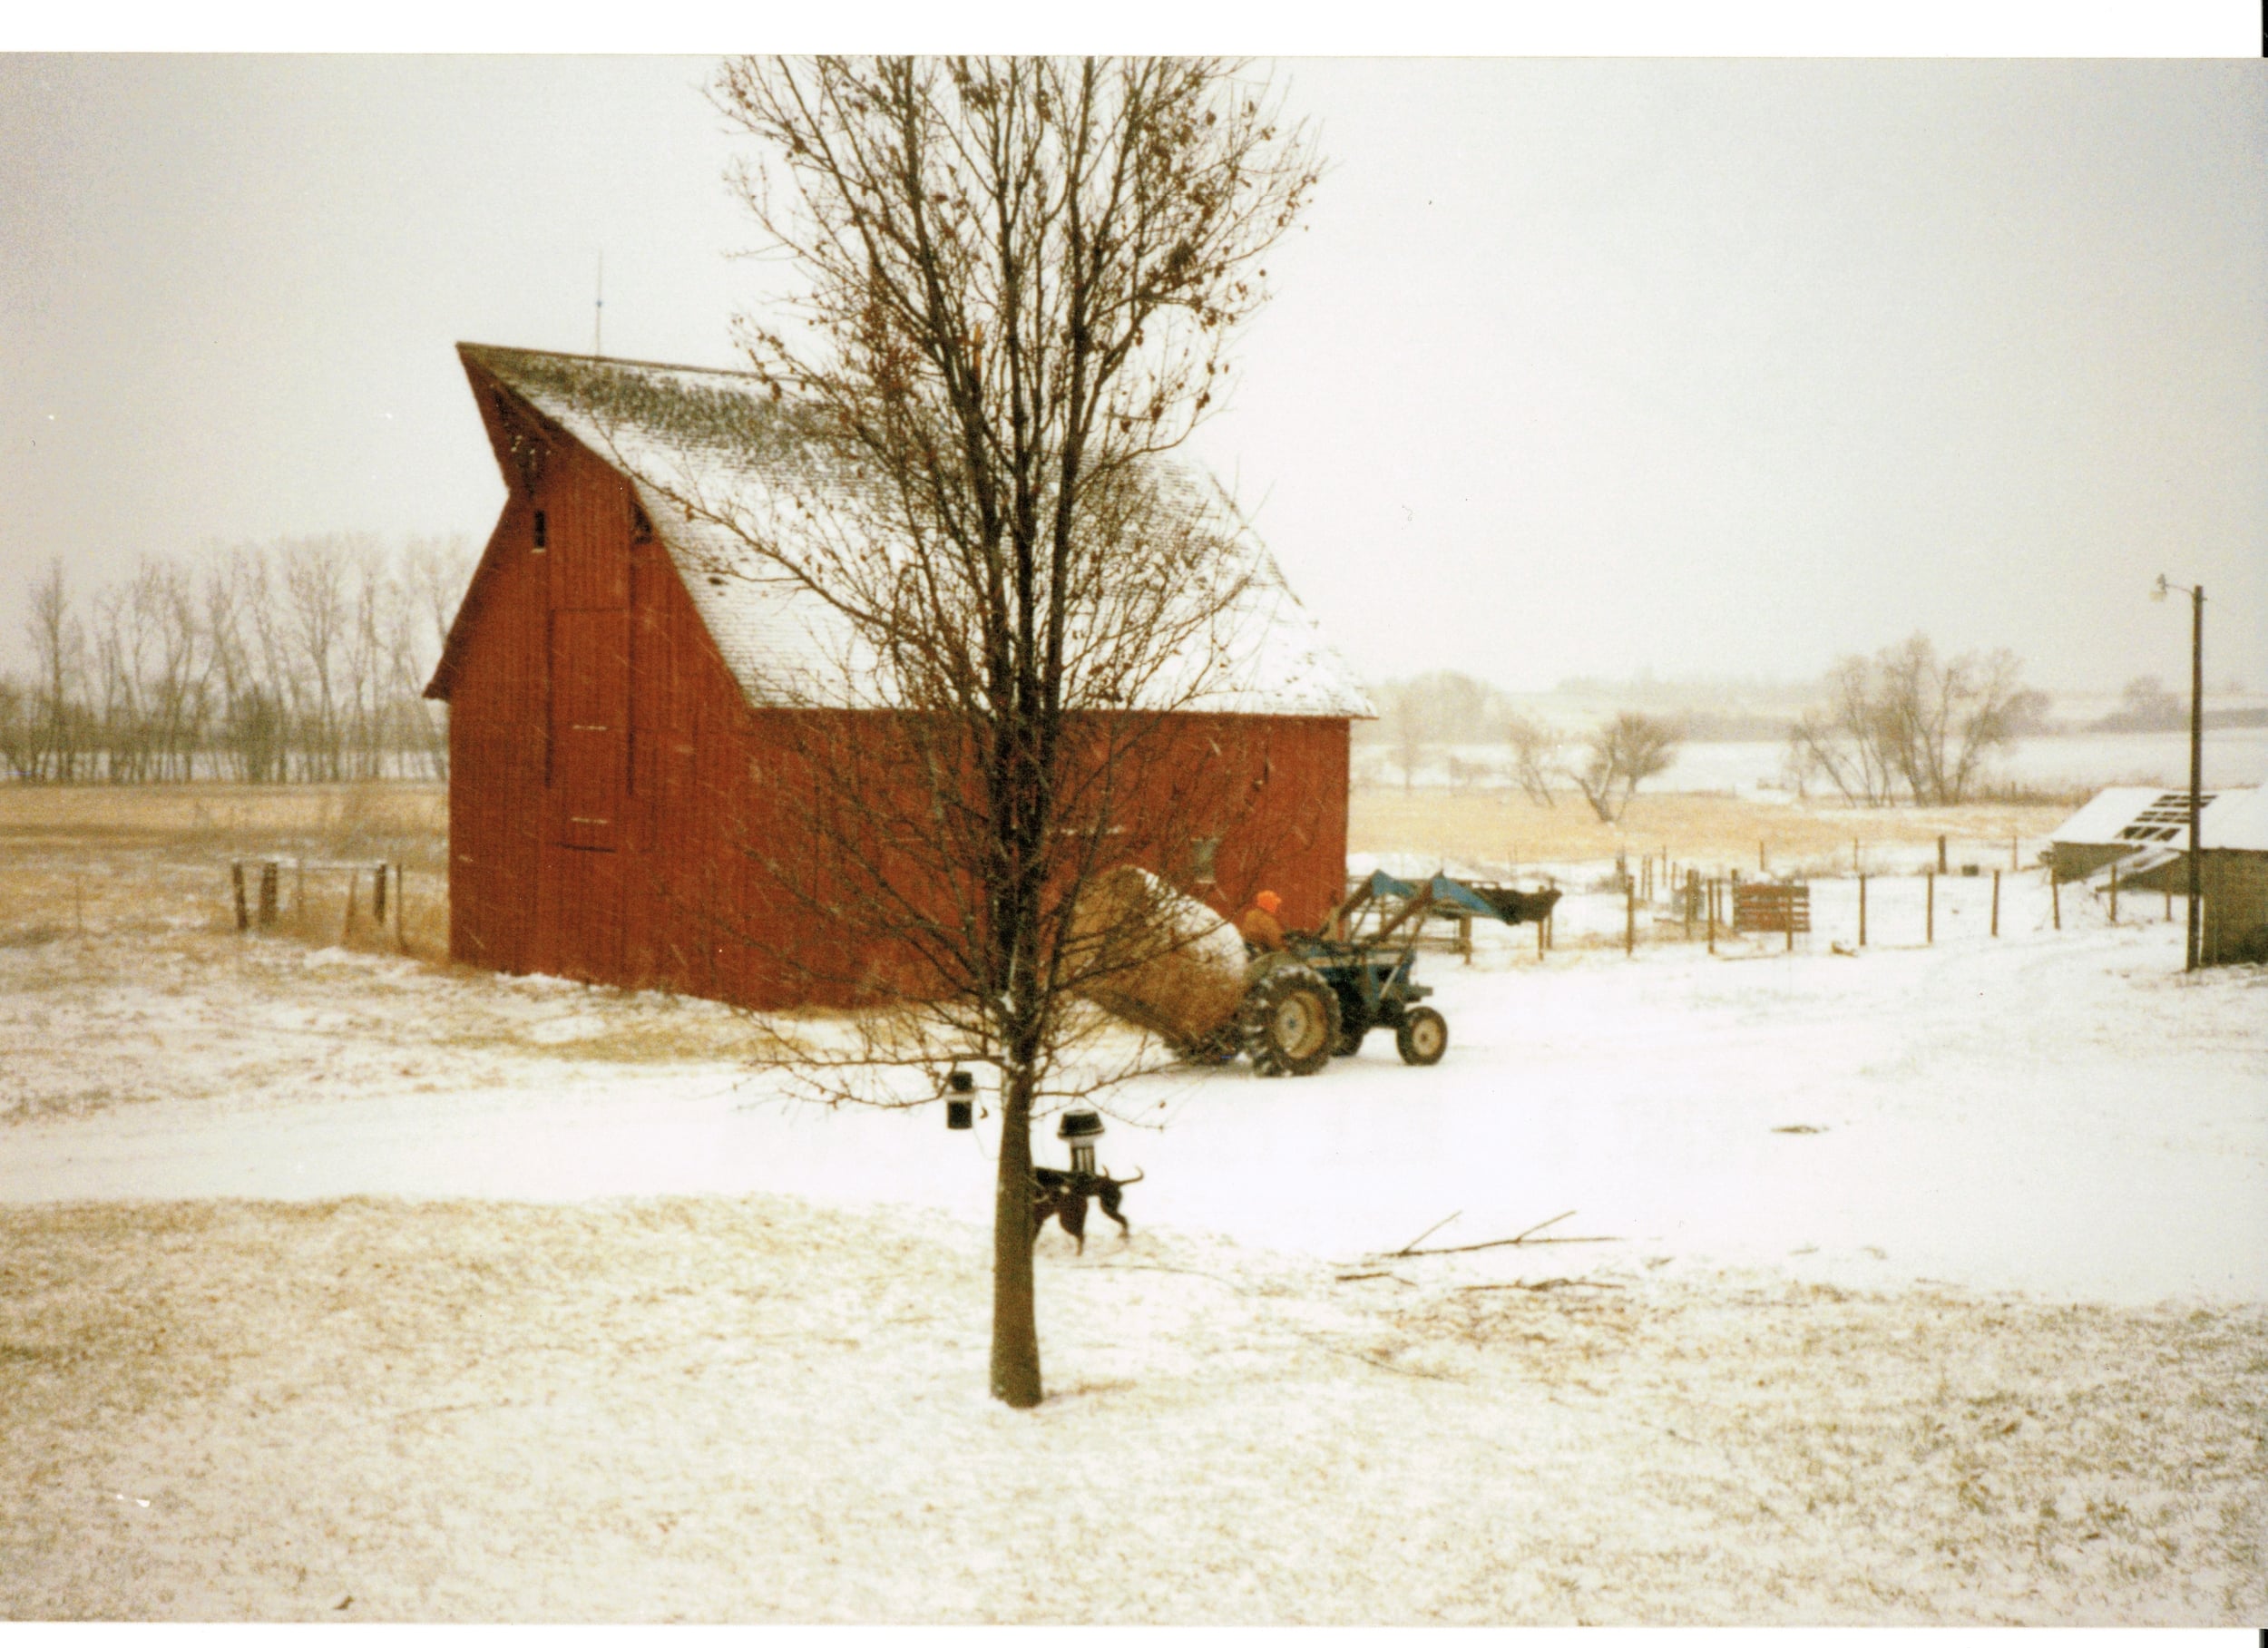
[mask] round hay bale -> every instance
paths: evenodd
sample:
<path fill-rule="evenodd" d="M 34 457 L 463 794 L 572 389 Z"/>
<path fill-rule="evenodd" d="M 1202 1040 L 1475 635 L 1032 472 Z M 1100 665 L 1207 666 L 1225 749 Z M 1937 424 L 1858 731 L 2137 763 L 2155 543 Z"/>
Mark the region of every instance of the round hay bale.
<path fill-rule="evenodd" d="M 1215 912 L 1143 869 L 1125 865 L 1099 876 L 1082 893 L 1073 915 L 1073 941 L 1080 946 L 1079 994 L 1114 1015 L 1161 1037 L 1177 1048 L 1195 1048 L 1235 1018 L 1246 992 L 1246 957 L 1242 939 Z"/>

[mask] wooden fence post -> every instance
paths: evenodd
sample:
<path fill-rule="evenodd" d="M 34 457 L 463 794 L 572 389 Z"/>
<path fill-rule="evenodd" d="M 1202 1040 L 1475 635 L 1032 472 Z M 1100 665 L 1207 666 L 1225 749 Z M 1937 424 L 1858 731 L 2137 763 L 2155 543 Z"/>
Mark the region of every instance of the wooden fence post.
<path fill-rule="evenodd" d="M 1634 955 L 1635 941 L 1635 914 L 1637 901 L 1636 886 L 1626 878 L 1626 956 Z"/>
<path fill-rule="evenodd" d="M 374 902 L 373 912 L 374 917 L 382 931 L 387 917 L 388 865 L 382 863 L 375 867 Z"/>
<path fill-rule="evenodd" d="M 1862 948 L 1867 943 L 1867 877 L 1862 873 L 1858 877 L 1859 899 L 1858 922 L 1858 945 Z"/>
<path fill-rule="evenodd" d="M 2059 931 L 2061 927 L 2059 890 L 2060 881 L 2051 864 L 2048 870 L 2051 892 L 2051 906 L 2054 930 Z"/>
<path fill-rule="evenodd" d="M 357 873 L 350 871 L 347 876 L 347 895 L 340 938 L 342 945 L 347 942 L 350 938 L 356 912 L 359 877 Z"/>
<path fill-rule="evenodd" d="M 249 922 L 244 873 L 241 860 L 231 863 L 234 910 L 237 931 L 240 933 L 248 931 Z"/>
<path fill-rule="evenodd" d="M 1934 873 L 1925 871 L 1926 894 L 1925 919 L 1925 943 L 1933 944 L 1934 933 L 1934 882 L 1936 877 Z"/>
<path fill-rule="evenodd" d="M 1716 951 L 1716 916 L 1717 909 L 1716 881 L 1712 878 L 1705 885 L 1705 900 L 1706 907 L 1706 932 L 1708 953 L 1714 955 Z"/>
<path fill-rule="evenodd" d="M 274 861 L 264 861 L 261 865 L 259 883 L 258 912 L 259 924 L 263 930 L 274 928 L 279 917 L 279 864 Z"/>
<path fill-rule="evenodd" d="M 2117 922 L 2118 886 L 2118 869 L 2115 860 L 2110 868 L 2109 882 L 2109 920 L 2112 925 Z"/>
<path fill-rule="evenodd" d="M 1991 902 L 1991 917 L 1990 936 L 1997 938 L 1999 933 L 2000 901 L 2000 886 L 2001 872 L 1996 868 L 1993 873 L 1993 883 Z"/>
<path fill-rule="evenodd" d="M 1546 933 L 1549 917 L 1544 915 L 1536 920 L 1537 953 L 1540 963 L 1544 960 L 1546 948 Z"/>
<path fill-rule="evenodd" d="M 1937 873 L 1941 875 L 1947 873 L 1948 867 L 1947 852 L 1947 835 L 1940 834 L 1937 838 Z"/>
<path fill-rule="evenodd" d="M 404 867 L 397 863 L 394 867 L 395 889 L 395 919 L 397 951 L 406 954 L 406 887 L 404 882 Z"/>

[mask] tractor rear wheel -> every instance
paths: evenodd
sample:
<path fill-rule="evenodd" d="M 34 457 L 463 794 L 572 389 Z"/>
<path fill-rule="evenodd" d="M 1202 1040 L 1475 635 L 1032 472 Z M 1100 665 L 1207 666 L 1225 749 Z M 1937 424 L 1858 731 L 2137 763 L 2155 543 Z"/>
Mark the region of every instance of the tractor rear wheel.
<path fill-rule="evenodd" d="M 1445 1052 L 1448 1043 L 1448 1031 L 1445 1020 L 1438 1011 L 1423 1007 L 1413 1007 L 1405 1012 L 1396 1030 L 1397 1049 L 1403 1062 L 1414 1066 L 1429 1066 L 1438 1063 Z"/>
<path fill-rule="evenodd" d="M 1325 1067 L 1341 1035 L 1340 1010 L 1335 993 L 1315 970 L 1296 963 L 1274 967 L 1247 994 L 1242 1015 L 1245 1048 L 1257 1073 L 1265 1077 L 1313 1075 Z"/>

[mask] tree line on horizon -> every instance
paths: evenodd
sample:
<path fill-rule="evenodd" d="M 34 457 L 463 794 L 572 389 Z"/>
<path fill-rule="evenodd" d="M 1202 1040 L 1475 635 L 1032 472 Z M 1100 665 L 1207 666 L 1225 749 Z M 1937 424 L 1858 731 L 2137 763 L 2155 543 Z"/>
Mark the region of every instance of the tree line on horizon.
<path fill-rule="evenodd" d="M 447 775 L 446 709 L 421 697 L 473 567 L 474 549 L 464 536 L 412 537 L 390 548 L 368 534 L 330 534 L 207 549 L 192 558 L 144 557 L 132 572 L 83 596 L 71 589 L 59 557 L 34 576 L 24 631 L 32 662 L 26 674 L 0 673 L 0 772 L 30 783 L 166 783 L 213 778 L 259 784 Z"/>
<path fill-rule="evenodd" d="M 1641 782 L 1668 769 L 1685 743 L 1729 739 L 1784 739 L 1786 779 L 1800 793 L 1814 785 L 1833 790 L 1853 805 L 1955 805 L 1977 794 L 1987 765 L 2025 736 L 2044 730 L 2048 697 L 2022 684 L 2022 662 L 2006 649 L 1942 658 L 1928 637 L 1917 634 L 1871 656 L 1847 655 L 1813 688 L 1813 701 L 1793 717 L 1693 708 L 1674 715 L 1621 707 L 1580 731 L 1549 723 L 1488 682 L 1451 670 L 1383 683 L 1374 691 L 1380 718 L 1357 735 L 1365 743 L 1386 746 L 1407 791 L 1440 746 L 1498 747 L 1498 760 L 1452 752 L 1445 759 L 1452 785 L 1509 781 L 1539 805 L 1551 806 L 1571 788 L 1604 823 L 1617 822 Z"/>

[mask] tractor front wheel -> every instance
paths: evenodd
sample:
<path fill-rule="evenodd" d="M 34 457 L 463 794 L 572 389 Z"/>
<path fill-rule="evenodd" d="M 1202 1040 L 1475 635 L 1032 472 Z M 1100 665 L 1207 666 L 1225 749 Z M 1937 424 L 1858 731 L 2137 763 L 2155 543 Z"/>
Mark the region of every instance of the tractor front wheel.
<path fill-rule="evenodd" d="M 1448 1031 L 1445 1020 L 1440 1013 L 1429 1008 L 1413 1007 L 1406 1011 L 1396 1031 L 1397 1049 L 1403 1061 L 1412 1066 L 1431 1066 L 1441 1061 L 1448 1044 Z"/>
<path fill-rule="evenodd" d="M 1341 1035 L 1340 1010 L 1335 993 L 1319 974 L 1305 965 L 1292 964 L 1275 967 L 1248 993 L 1243 1013 L 1244 1044 L 1256 1072 L 1265 1077 L 1315 1075 L 1326 1065 Z"/>

